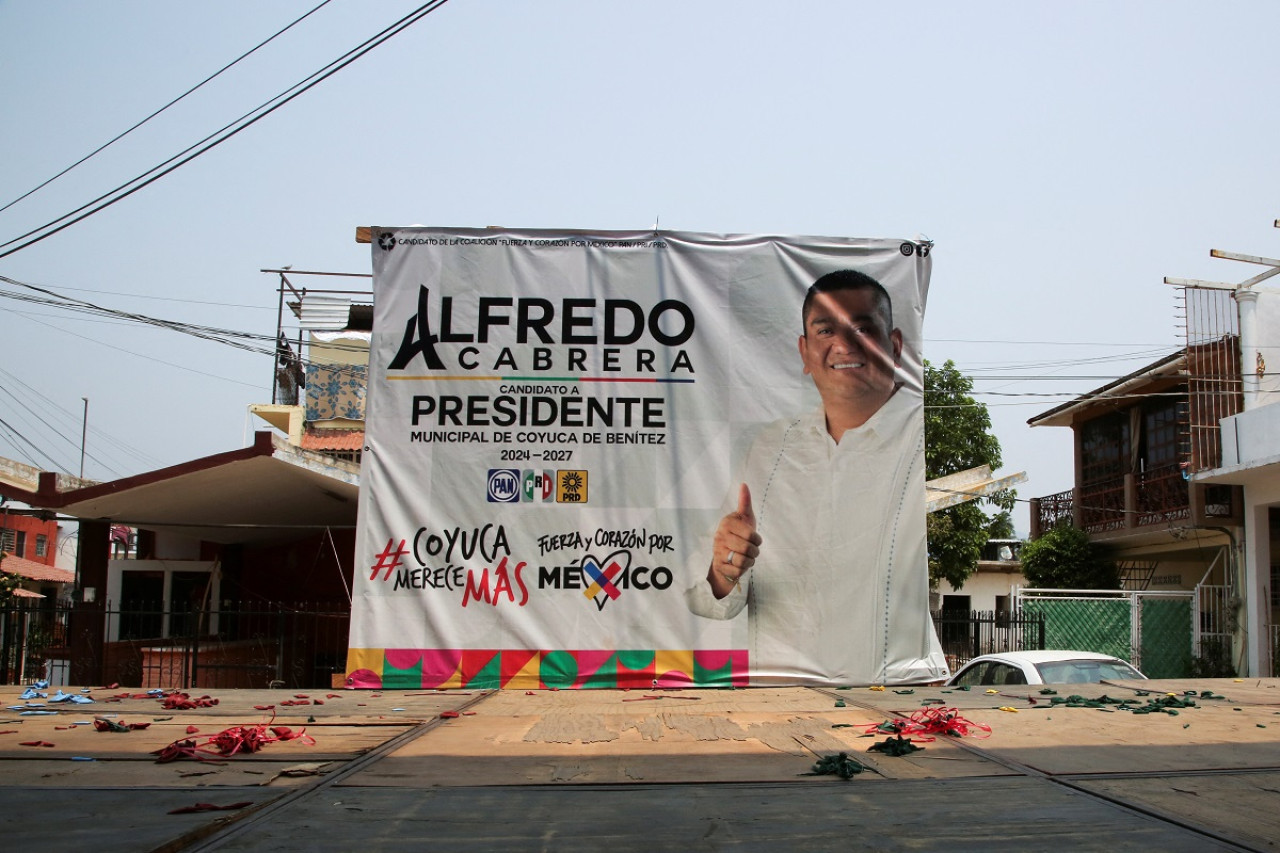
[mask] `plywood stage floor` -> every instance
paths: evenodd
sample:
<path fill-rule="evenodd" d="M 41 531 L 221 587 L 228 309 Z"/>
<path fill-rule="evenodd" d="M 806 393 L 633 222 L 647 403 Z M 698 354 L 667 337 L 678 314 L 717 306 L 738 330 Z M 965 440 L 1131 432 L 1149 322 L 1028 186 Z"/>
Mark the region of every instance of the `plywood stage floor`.
<path fill-rule="evenodd" d="M 165 709 L 164 698 L 126 689 L 63 689 L 94 700 L 84 705 L 20 699 L 22 688 L 0 687 L 0 834 L 6 849 L 122 851 L 577 850 L 960 850 L 1273 850 L 1280 835 L 1280 680 L 1217 679 L 1008 688 L 999 693 L 923 688 L 521 691 L 212 691 L 200 708 Z M 884 727 L 928 715 L 950 721 L 953 735 L 916 736 L 917 751 L 899 757 L 867 750 L 889 738 Z M 849 779 L 811 773 L 841 754 L 863 768 Z M 212 744 L 254 737 L 270 739 L 255 751 L 223 757 Z M 191 748 L 179 759 L 158 764 L 156 753 L 185 740 Z M 272 727 L 301 737 L 279 740 Z"/>

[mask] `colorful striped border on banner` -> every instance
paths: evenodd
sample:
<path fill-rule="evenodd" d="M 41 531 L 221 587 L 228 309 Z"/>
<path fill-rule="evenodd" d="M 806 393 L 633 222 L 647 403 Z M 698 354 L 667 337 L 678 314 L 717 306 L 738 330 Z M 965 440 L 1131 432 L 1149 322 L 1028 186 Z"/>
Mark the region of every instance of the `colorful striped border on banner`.
<path fill-rule="evenodd" d="M 349 650 L 346 682 L 349 687 L 389 689 L 563 689 L 678 687 L 744 687 L 748 685 L 748 654 L 746 650 L 537 650 L 387 649 L 354 649 Z"/>

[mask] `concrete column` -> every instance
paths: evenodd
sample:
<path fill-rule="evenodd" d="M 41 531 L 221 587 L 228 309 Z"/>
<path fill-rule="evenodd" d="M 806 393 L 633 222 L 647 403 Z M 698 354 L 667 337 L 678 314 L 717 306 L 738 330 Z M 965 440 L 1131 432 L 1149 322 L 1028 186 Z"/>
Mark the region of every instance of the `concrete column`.
<path fill-rule="evenodd" d="M 1248 289 L 1235 290 L 1234 296 L 1238 307 L 1241 342 L 1241 368 L 1244 404 L 1246 412 L 1259 404 L 1259 379 L 1256 372 L 1258 352 L 1258 335 L 1256 311 L 1258 292 Z"/>
<path fill-rule="evenodd" d="M 1245 654 L 1247 670 L 1238 674 L 1251 677 L 1265 677 L 1271 675 L 1270 612 L 1270 535 L 1270 508 L 1266 503 L 1254 502 L 1251 494 L 1254 490 L 1245 488 L 1245 526 L 1241 560 L 1241 589 L 1238 593 L 1243 600 L 1241 607 L 1241 625 L 1245 633 Z"/>
<path fill-rule="evenodd" d="M 77 599 L 71 614 L 69 643 L 71 660 L 69 678 L 71 685 L 93 686 L 103 684 L 103 659 L 105 635 L 105 600 L 107 588 L 107 570 L 110 553 L 109 536 L 110 524 L 105 522 L 80 521 L 77 555 Z M 94 602 L 83 601 L 83 590 L 94 588 Z"/>

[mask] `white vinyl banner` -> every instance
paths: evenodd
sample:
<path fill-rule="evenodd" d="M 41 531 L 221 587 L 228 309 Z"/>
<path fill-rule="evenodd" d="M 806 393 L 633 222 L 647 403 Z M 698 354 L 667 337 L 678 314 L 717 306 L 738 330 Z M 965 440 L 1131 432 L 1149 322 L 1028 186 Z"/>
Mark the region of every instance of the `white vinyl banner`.
<path fill-rule="evenodd" d="M 925 533 L 921 329 L 930 271 L 929 244 L 918 241 L 682 233 L 416 228 L 373 228 L 375 315 L 371 346 L 348 684 L 392 688 L 550 688 L 917 683 L 946 677 L 946 666 L 930 621 Z"/>

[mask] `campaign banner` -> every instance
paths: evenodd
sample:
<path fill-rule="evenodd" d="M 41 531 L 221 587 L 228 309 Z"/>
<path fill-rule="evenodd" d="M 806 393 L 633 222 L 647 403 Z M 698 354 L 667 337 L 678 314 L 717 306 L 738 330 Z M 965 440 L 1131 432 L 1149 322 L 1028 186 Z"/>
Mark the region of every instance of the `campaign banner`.
<path fill-rule="evenodd" d="M 930 244 L 924 241 L 684 233 L 425 228 L 373 228 L 374 311 L 347 680 L 353 686 L 396 688 L 555 688 L 920 683 L 948 674 L 929 616 L 925 528 L 921 332 L 931 266 Z"/>

